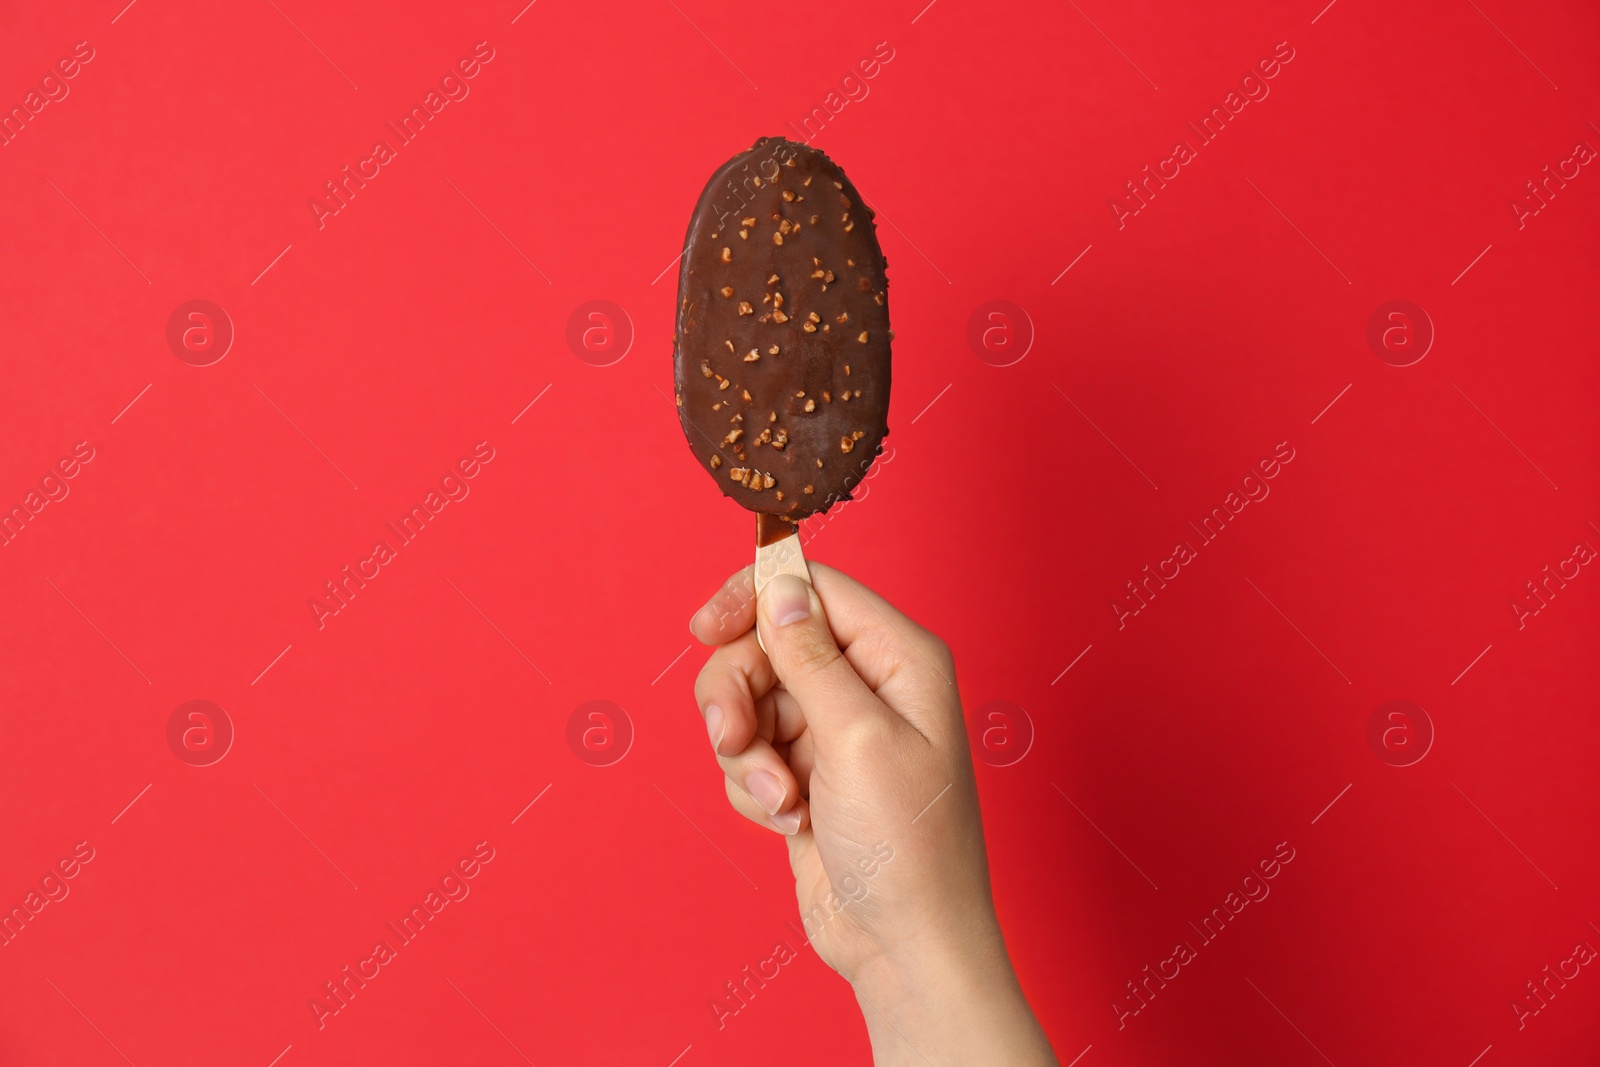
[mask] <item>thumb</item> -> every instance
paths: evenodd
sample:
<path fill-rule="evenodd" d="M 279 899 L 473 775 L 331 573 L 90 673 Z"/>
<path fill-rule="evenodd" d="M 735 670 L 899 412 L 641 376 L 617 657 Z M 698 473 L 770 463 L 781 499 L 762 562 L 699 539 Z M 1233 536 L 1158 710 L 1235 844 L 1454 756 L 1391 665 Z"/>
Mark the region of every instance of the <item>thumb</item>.
<path fill-rule="evenodd" d="M 833 725 L 858 720 L 875 709 L 886 714 L 886 708 L 848 662 L 832 634 L 823 605 L 811 584 L 789 574 L 779 574 L 766 584 L 758 596 L 757 625 L 769 659 L 781 684 L 799 703 L 809 725 L 825 732 Z"/>

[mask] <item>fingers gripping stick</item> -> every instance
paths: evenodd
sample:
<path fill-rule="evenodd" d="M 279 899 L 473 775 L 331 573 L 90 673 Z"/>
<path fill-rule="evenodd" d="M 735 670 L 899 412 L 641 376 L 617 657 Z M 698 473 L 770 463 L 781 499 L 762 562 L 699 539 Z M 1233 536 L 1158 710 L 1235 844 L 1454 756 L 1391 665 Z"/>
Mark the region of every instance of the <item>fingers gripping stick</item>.
<path fill-rule="evenodd" d="M 758 602 L 762 590 L 778 574 L 788 574 L 810 583 L 810 575 L 801 547 L 800 539 L 794 525 L 780 521 L 773 521 L 773 517 L 758 513 L 758 543 L 753 578 L 755 592 Z M 757 626 L 758 644 L 766 651 Z"/>

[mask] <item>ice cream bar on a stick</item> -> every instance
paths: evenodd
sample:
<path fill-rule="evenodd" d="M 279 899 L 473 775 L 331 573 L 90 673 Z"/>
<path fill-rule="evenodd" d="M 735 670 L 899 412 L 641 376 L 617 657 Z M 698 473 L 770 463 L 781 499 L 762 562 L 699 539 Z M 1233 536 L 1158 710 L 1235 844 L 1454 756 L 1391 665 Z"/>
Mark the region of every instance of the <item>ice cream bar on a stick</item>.
<path fill-rule="evenodd" d="M 876 236 L 873 214 L 842 170 L 821 151 L 781 138 L 763 138 L 715 171 L 692 214 L 680 271 L 675 350 L 675 385 L 679 417 L 691 450 L 725 495 L 757 514 L 756 593 L 778 572 L 809 579 L 797 532 L 799 521 L 849 498 L 869 469 L 888 433 L 891 364 L 886 262 Z"/>

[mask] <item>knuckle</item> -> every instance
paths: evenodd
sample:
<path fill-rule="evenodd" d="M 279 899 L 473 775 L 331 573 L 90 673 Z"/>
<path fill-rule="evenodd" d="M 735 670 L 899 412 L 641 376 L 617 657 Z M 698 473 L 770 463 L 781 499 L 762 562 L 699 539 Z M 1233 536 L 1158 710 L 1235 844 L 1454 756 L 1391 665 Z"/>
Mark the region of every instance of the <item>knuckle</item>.
<path fill-rule="evenodd" d="M 795 635 L 782 643 L 781 657 L 785 668 L 792 675 L 816 675 L 827 671 L 843 655 L 831 640 L 811 631 Z"/>
<path fill-rule="evenodd" d="M 730 777 L 725 776 L 725 792 L 730 806 L 739 814 L 753 822 L 764 825 L 766 816 L 749 794 Z"/>

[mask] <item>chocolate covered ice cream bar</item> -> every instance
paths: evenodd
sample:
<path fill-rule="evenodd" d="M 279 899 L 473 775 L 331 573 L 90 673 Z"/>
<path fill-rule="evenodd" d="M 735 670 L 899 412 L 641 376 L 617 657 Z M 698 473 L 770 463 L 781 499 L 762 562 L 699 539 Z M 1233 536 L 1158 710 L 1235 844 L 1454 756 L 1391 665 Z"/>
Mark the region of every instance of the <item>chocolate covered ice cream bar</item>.
<path fill-rule="evenodd" d="M 781 138 L 763 138 L 716 170 L 692 214 L 680 271 L 675 348 L 675 383 L 680 420 L 692 452 L 725 494 L 763 517 L 761 540 L 770 542 L 793 530 L 793 523 L 846 499 L 865 476 L 886 434 L 892 370 L 886 268 L 871 211 L 842 170 L 821 151 Z"/>

